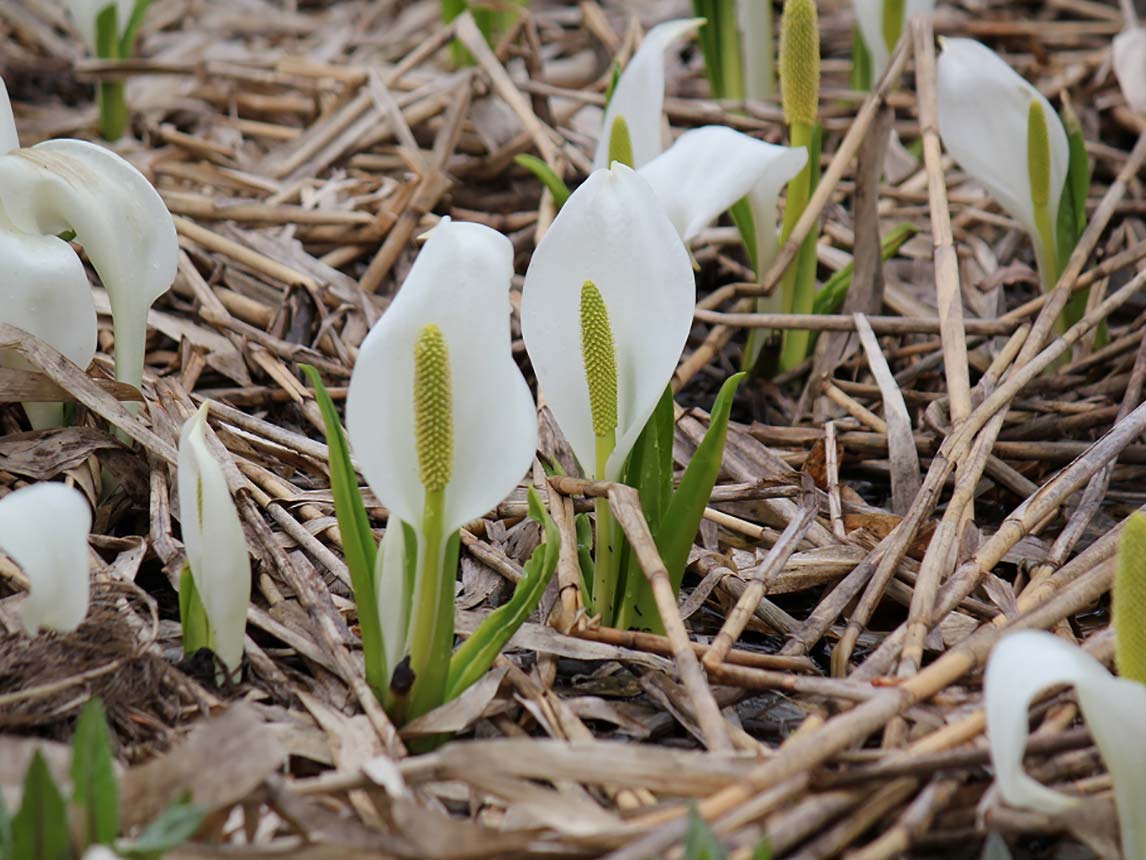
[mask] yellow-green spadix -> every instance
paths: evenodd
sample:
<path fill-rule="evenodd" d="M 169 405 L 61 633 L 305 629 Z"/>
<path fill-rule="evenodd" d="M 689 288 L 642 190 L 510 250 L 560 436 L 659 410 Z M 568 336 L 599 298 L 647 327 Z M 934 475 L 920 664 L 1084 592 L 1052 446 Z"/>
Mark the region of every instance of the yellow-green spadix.
<path fill-rule="evenodd" d="M 1042 167 L 1048 192 L 1046 207 L 1053 226 L 1068 172 L 1070 147 L 1060 119 L 1046 98 L 989 48 L 972 39 L 944 38 L 937 68 L 937 105 L 941 137 L 945 148 L 971 178 L 984 187 L 1021 226 L 1031 235 L 1041 256 L 1035 197 L 1031 188 L 1030 121 L 1041 114 L 1046 129 L 1034 129 L 1036 136 L 1045 131 L 1045 147 L 1037 147 L 1049 157 Z M 1040 110 L 1032 111 L 1031 102 L 1036 102 Z"/>
<path fill-rule="evenodd" d="M 62 483 L 42 482 L 11 492 L 0 500 L 0 550 L 18 563 L 29 581 L 30 591 L 22 606 L 23 623 L 32 635 L 42 628 L 68 633 L 78 627 L 87 613 L 89 601 L 88 552 L 87 539 L 91 524 L 91 512 L 87 501 L 79 491 Z"/>
<path fill-rule="evenodd" d="M 192 577 L 209 621 L 214 652 L 232 674 L 240 667 L 243 653 L 247 609 L 250 601 L 251 575 L 248 549 L 242 526 L 221 465 L 209 447 L 207 438 L 209 402 L 205 402 L 195 414 L 186 421 L 181 432 L 178 455 L 178 489 L 183 540 Z"/>
<path fill-rule="evenodd" d="M 51 237 L 73 230 L 109 296 L 116 338 L 116 376 L 122 381 L 138 386 L 142 378 L 148 310 L 153 302 L 171 286 L 176 270 L 178 246 L 173 220 L 157 191 L 135 167 L 109 150 L 86 141 L 63 139 L 46 141 L 28 148 L 19 148 L 6 90 L 0 85 L 0 224 L 22 234 Z M 86 303 L 76 311 L 87 316 Z"/>
<path fill-rule="evenodd" d="M 556 420 L 585 470 L 594 471 L 597 439 L 585 363 L 582 336 L 582 299 L 584 282 L 592 282 L 604 306 L 615 349 L 616 393 L 616 441 L 603 478 L 616 479 L 628 454 L 674 372 L 691 325 L 695 293 L 692 268 L 684 246 L 648 182 L 637 172 L 616 162 L 610 169 L 596 170 L 568 199 L 535 251 L 525 277 L 521 307 L 522 334 L 541 388 Z"/>
<path fill-rule="evenodd" d="M 664 90 L 664 55 L 666 50 L 680 39 L 695 33 L 704 22 L 702 18 L 668 20 L 649 30 L 639 48 L 622 73 L 604 114 L 594 160 L 594 168 L 609 167 L 610 133 L 617 117 L 623 117 L 631 142 L 632 166 L 639 167 L 650 161 L 662 151 L 662 134 Z"/>

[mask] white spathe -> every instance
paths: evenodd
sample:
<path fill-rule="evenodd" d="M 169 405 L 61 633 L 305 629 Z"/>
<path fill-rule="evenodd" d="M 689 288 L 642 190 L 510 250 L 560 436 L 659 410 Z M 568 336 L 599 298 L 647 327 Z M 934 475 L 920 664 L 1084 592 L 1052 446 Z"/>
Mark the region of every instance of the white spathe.
<path fill-rule="evenodd" d="M 443 534 L 447 536 L 469 521 L 491 510 L 510 492 L 530 467 L 537 445 L 536 409 L 530 391 L 511 354 L 509 287 L 513 273 L 513 247 L 506 237 L 486 226 L 443 219 L 432 231 L 392 304 L 363 341 L 350 383 L 346 407 L 347 432 L 356 458 L 371 489 L 394 518 L 413 524 L 422 523 L 425 493 L 420 477 L 414 427 L 414 344 L 421 331 L 430 323 L 440 327 L 448 349 L 452 399 L 453 459 L 450 480 L 444 492 Z"/>
<path fill-rule="evenodd" d="M 650 161 L 662 151 L 662 113 L 664 98 L 664 53 L 673 43 L 687 35 L 695 33 L 705 21 L 701 18 L 671 20 L 660 24 L 649 30 L 640 46 L 620 76 L 604 114 L 594 160 L 594 170 L 608 166 L 609 141 L 615 119 L 619 116 L 624 118 L 630 136 L 634 166 L 639 167 Z"/>
<path fill-rule="evenodd" d="M 638 171 L 650 184 L 664 210 L 683 240 L 687 242 L 719 215 L 745 196 L 751 205 L 756 234 L 759 268 L 765 270 L 776 253 L 776 211 L 780 191 L 805 165 L 808 156 L 805 148 L 773 145 L 724 126 L 704 126 L 683 133 L 670 148 Z"/>
<path fill-rule="evenodd" d="M 607 479 L 617 478 L 628 454 L 663 393 L 675 369 L 691 327 L 696 287 L 687 251 L 649 182 L 630 168 L 615 162 L 610 169 L 597 170 L 569 197 L 535 251 L 526 274 L 521 303 L 522 334 L 540 386 L 557 421 L 582 465 L 590 469 L 595 462 L 595 441 L 581 341 L 580 298 L 583 281 L 593 280 L 606 305 L 615 343 L 618 397 L 618 422 L 615 448 L 607 463 Z"/>
<path fill-rule="evenodd" d="M 65 4 L 78 33 L 91 53 L 95 55 L 97 51 L 97 18 L 104 8 L 114 5 L 117 10 L 117 21 L 119 33 L 123 32 L 129 21 L 137 0 L 65 0 Z"/>
<path fill-rule="evenodd" d="M 1055 816 L 1076 805 L 1077 799 L 1041 785 L 1023 771 L 1022 762 L 1028 734 L 1028 708 L 1033 698 L 1046 689 L 1065 684 L 1074 685 L 1081 710 L 1112 778 L 1120 823 L 1123 855 L 1131 860 L 1146 858 L 1146 738 L 1141 717 L 1146 711 L 1146 686 L 1135 681 L 1116 677 L 1082 649 L 1044 631 L 1018 631 L 1001 639 L 990 654 L 984 679 L 984 700 L 992 764 L 1001 796 L 1010 805 Z"/>
<path fill-rule="evenodd" d="M 873 88 L 885 70 L 894 46 L 887 46 L 883 30 L 883 19 L 886 0 L 852 0 L 857 22 L 871 58 L 871 81 Z M 934 10 L 936 0 L 906 0 L 904 16 L 904 30 L 912 17 L 917 14 L 930 15 Z"/>
<path fill-rule="evenodd" d="M 0 499 L 0 549 L 19 564 L 29 581 L 30 591 L 22 606 L 23 623 L 32 635 L 44 627 L 66 633 L 75 630 L 86 616 L 89 604 L 88 535 L 91 525 L 91 512 L 86 498 L 77 490 L 62 483 L 42 482 L 15 491 Z"/>
<path fill-rule="evenodd" d="M 96 351 L 96 315 L 90 286 L 82 264 L 69 245 L 55 236 L 43 236 L 18 232 L 5 225 L 0 216 L 0 257 L 6 269 L 5 277 L 0 282 L 0 321 L 13 325 L 50 344 L 82 369 L 87 369 Z M 35 429 L 60 425 L 62 419 L 62 407 L 60 403 L 28 402 L 23 405 Z M 0 366 L 25 370 L 33 368 L 15 352 L 0 351 Z"/>
<path fill-rule="evenodd" d="M 1146 27 L 1140 25 L 1126 29 L 1114 37 L 1112 48 L 1112 65 L 1121 90 L 1130 108 L 1137 113 L 1146 114 Z"/>
<path fill-rule="evenodd" d="M 943 40 L 937 71 L 937 104 L 941 138 L 945 148 L 969 176 L 984 187 L 1039 244 L 1030 187 L 1027 152 L 1029 106 L 1032 100 L 1040 101 L 1048 130 L 1050 161 L 1049 213 L 1053 226 L 1069 169 L 1069 146 L 1066 132 L 1057 114 L 1044 96 L 989 48 L 972 39 L 950 38 Z"/>
<path fill-rule="evenodd" d="M 250 599 L 251 578 L 249 552 L 237 509 L 231 496 L 222 467 L 208 446 L 206 436 L 209 401 L 205 401 L 195 415 L 186 421 L 181 431 L 178 455 L 178 487 L 181 523 L 188 564 L 211 628 L 214 650 L 230 673 L 240 668 L 243 653 L 247 610 Z"/>
<path fill-rule="evenodd" d="M 142 380 L 148 311 L 153 302 L 171 287 L 177 268 L 178 242 L 173 220 L 156 189 L 133 165 L 107 149 L 85 141 L 64 139 L 46 141 L 29 148 L 15 148 L 0 154 L 0 222 L 22 233 L 53 237 L 70 229 L 83 247 L 109 296 L 115 330 L 117 379 L 138 387 Z M 0 102 L 0 141 L 16 142 L 14 125 L 6 92 Z"/>

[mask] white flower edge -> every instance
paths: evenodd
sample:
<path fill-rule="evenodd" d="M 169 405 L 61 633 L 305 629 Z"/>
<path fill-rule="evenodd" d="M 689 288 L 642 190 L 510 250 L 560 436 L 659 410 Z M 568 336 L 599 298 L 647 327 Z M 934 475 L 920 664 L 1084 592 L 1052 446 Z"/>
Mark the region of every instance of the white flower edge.
<path fill-rule="evenodd" d="M 209 401 L 205 401 L 196 414 L 186 421 L 181 431 L 178 455 L 178 489 L 183 539 L 191 574 L 211 627 L 214 651 L 232 674 L 240 667 L 243 653 L 247 610 L 250 599 L 251 578 L 249 552 L 237 509 L 231 496 L 222 467 L 208 446 L 206 436 Z"/>
<path fill-rule="evenodd" d="M 380 502 L 398 519 L 413 524 L 422 523 L 425 493 L 420 477 L 414 427 L 414 343 L 424 327 L 433 323 L 441 329 L 448 348 L 452 393 L 453 463 L 445 495 L 443 532 L 446 536 L 499 504 L 528 470 L 537 447 L 536 410 L 530 390 L 511 354 L 509 287 L 513 273 L 513 248 L 508 238 L 486 226 L 443 219 L 432 231 L 393 302 L 363 341 L 350 383 L 346 407 L 347 433 L 364 476 Z"/>
<path fill-rule="evenodd" d="M 1061 121 L 1048 100 L 989 48 L 973 39 L 947 38 L 941 40 L 942 49 L 937 66 L 937 102 L 940 131 L 943 145 L 969 176 L 984 187 L 1038 243 L 1027 161 L 1027 130 L 1029 105 L 1032 99 L 1040 102 L 1047 125 L 1050 151 L 1050 190 L 1048 208 L 1053 226 L 1069 168 L 1069 143 Z"/>
<path fill-rule="evenodd" d="M 695 300 L 695 282 L 687 251 L 649 183 L 637 172 L 616 162 L 610 169 L 594 171 L 566 202 L 535 251 L 526 274 L 521 303 L 521 331 L 541 389 L 554 416 L 583 467 L 592 470 L 596 447 L 582 347 L 580 323 L 580 294 L 583 281 L 593 281 L 605 302 L 614 339 L 617 372 L 618 416 L 615 447 L 607 465 L 607 479 L 615 479 L 674 372 L 691 327 Z"/>
<path fill-rule="evenodd" d="M 41 482 L 12 492 L 0 500 L 0 549 L 20 565 L 29 581 L 30 589 L 21 609 L 25 628 L 33 635 L 43 627 L 66 633 L 75 630 L 86 616 L 89 604 L 88 547 L 87 540 L 91 525 L 91 512 L 86 498 L 76 489 L 57 482 Z"/>
<path fill-rule="evenodd" d="M 765 270 L 776 252 L 776 210 L 781 189 L 806 165 L 806 148 L 773 145 L 724 126 L 705 126 L 684 132 L 670 148 L 637 172 L 649 182 L 668 217 L 684 241 L 688 241 L 720 214 L 744 197 L 748 197 L 752 209 L 760 269 Z"/>
<path fill-rule="evenodd" d="M 1121 90 L 1130 109 L 1138 113 L 1146 114 L 1146 26 L 1136 26 L 1123 31 L 1114 37 L 1112 48 L 1112 65 Z"/>
<path fill-rule="evenodd" d="M 631 140 L 634 166 L 639 167 L 652 160 L 662 149 L 661 130 L 665 83 L 664 54 L 668 47 L 685 36 L 696 32 L 705 20 L 701 18 L 673 20 L 661 23 L 649 30 L 640 46 L 620 76 L 604 114 L 594 160 L 594 169 L 608 167 L 609 140 L 615 119 L 619 116 L 624 118 Z"/>
<path fill-rule="evenodd" d="M 1106 668 L 1080 648 L 1044 631 L 1018 631 L 1002 638 L 990 654 L 984 680 L 984 700 L 992 764 L 1000 794 L 1007 804 L 1055 816 L 1078 804 L 1076 799 L 1042 785 L 1023 772 L 1022 762 L 1028 734 L 1028 708 L 1033 698 L 1048 688 L 1069 683 L 1075 687 L 1080 707 L 1112 778 L 1119 816 L 1124 856 L 1146 858 L 1146 736 L 1142 728 L 1142 716 L 1146 711 L 1146 685 L 1111 675 Z"/>

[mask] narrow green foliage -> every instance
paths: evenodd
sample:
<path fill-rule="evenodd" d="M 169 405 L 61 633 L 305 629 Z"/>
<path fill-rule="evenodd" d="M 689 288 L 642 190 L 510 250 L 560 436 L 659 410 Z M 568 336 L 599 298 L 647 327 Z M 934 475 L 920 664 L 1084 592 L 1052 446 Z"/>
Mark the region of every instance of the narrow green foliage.
<path fill-rule="evenodd" d="M 81 851 L 94 844 L 111 845 L 118 835 L 120 826 L 118 781 L 115 774 L 112 742 L 103 707 L 98 699 L 91 699 L 83 708 L 77 721 L 72 746 L 72 764 L 73 802 L 78 813 L 78 835 Z"/>
<path fill-rule="evenodd" d="M 13 858 L 12 843 L 12 817 L 3 796 L 3 792 L 0 792 L 0 858 Z"/>
<path fill-rule="evenodd" d="M 180 574 L 179 605 L 184 655 L 191 656 L 204 648 L 212 649 L 213 644 L 209 620 L 193 577 L 189 563 L 185 562 Z"/>
<path fill-rule="evenodd" d="M 136 0 L 135 4 L 130 15 L 127 23 L 120 34 L 118 43 L 119 57 L 124 59 L 132 57 L 135 52 L 135 44 L 138 33 L 152 0 Z"/>
<path fill-rule="evenodd" d="M 1127 520 L 1120 540 L 1115 577 L 1112 594 L 1116 665 L 1119 673 L 1123 677 L 1146 683 L 1146 626 L 1142 623 L 1146 615 L 1146 515 L 1134 513 Z"/>
<path fill-rule="evenodd" d="M 580 322 L 583 363 L 587 382 L 594 432 L 599 438 L 614 431 L 618 422 L 618 388 L 615 344 L 607 307 L 596 285 L 588 280 L 583 283 L 580 301 Z"/>
<path fill-rule="evenodd" d="M 21 808 L 12 820 L 12 857 L 21 860 L 73 860 L 67 806 L 41 752 L 37 750 L 25 775 Z"/>
<path fill-rule="evenodd" d="M 607 109 L 608 105 L 611 101 L 622 74 L 622 68 L 619 62 L 614 62 L 611 69 L 610 77 L 605 94 L 605 108 Z"/>
<path fill-rule="evenodd" d="M 592 554 L 593 538 L 593 527 L 591 519 L 587 513 L 577 514 L 574 521 L 577 541 L 578 562 L 581 574 L 582 599 L 585 606 L 593 606 L 593 589 L 594 566 Z"/>
<path fill-rule="evenodd" d="M 739 100 L 745 98 L 745 86 L 740 31 L 737 15 L 736 0 L 717 0 L 713 5 L 717 15 L 715 22 L 711 21 L 703 26 L 715 26 L 718 44 L 718 62 L 721 67 L 721 92 L 716 97 Z M 706 54 L 706 67 L 710 60 Z"/>
<path fill-rule="evenodd" d="M 780 60 L 780 75 L 782 104 L 786 122 L 790 127 L 800 124 L 811 126 L 815 124 L 818 110 L 820 67 L 820 49 L 816 0 L 785 0 L 781 25 Z"/>
<path fill-rule="evenodd" d="M 882 35 L 889 55 L 894 52 L 904 28 L 906 7 L 906 0 L 883 0 L 882 9 Z"/>
<path fill-rule="evenodd" d="M 675 593 L 679 593 L 689 553 L 721 468 L 732 404 L 737 390 L 746 373 L 738 373 L 728 378 L 722 386 L 712 409 L 709 428 L 686 468 L 679 484 L 658 522 L 649 524 L 659 552 L 664 563 Z M 663 633 L 663 627 L 648 582 L 635 562 L 629 565 L 626 599 L 618 616 L 618 628 L 637 627 Z"/>
<path fill-rule="evenodd" d="M 854 91 L 862 92 L 870 90 L 872 85 L 871 77 L 872 73 L 871 55 L 858 24 L 853 29 L 852 62 L 850 77 L 850 86 Z"/>
<path fill-rule="evenodd" d="M 116 847 L 116 852 L 126 860 L 161 860 L 165 854 L 191 838 L 199 829 L 205 817 L 205 810 L 185 799 L 172 804 L 150 823 L 136 839 L 126 843 L 119 843 Z"/>
<path fill-rule="evenodd" d="M 699 814 L 694 805 L 689 811 L 689 820 L 684 842 L 684 860 L 727 860 L 728 854 L 704 819 Z"/>
<path fill-rule="evenodd" d="M 558 211 L 564 204 L 571 192 L 563 180 L 554 173 L 550 167 L 542 160 L 532 155 L 526 154 L 518 154 L 514 159 L 516 163 L 533 173 L 545 186 L 552 193 Z"/>
<path fill-rule="evenodd" d="M 98 81 L 96 88 L 100 133 L 105 140 L 113 142 L 122 137 L 128 124 L 129 116 L 125 95 L 125 86 L 123 80 Z M 100 59 L 119 59 L 118 16 L 116 5 L 112 3 L 100 10 L 96 20 L 97 53 Z"/>
<path fill-rule="evenodd" d="M 834 274 L 815 295 L 812 312 L 816 314 L 835 314 L 844 301 L 854 274 L 854 264 L 850 262 Z M 907 240 L 918 232 L 918 227 L 909 223 L 902 223 L 894 227 L 884 238 L 881 245 L 881 258 L 886 261 L 893 257 Z"/>
<path fill-rule="evenodd" d="M 622 115 L 614 118 L 613 124 L 609 132 L 608 160 L 610 165 L 615 161 L 630 167 L 634 167 L 634 160 L 631 137 L 626 121 Z"/>
<path fill-rule="evenodd" d="M 812 229 L 801 245 L 795 261 L 786 271 L 780 287 L 786 313 L 809 314 L 814 308 L 817 261 L 816 248 L 818 237 L 817 229 Z M 811 128 L 797 126 L 793 128 L 793 145 L 804 145 L 808 152 L 808 162 L 793 182 L 797 183 L 794 195 L 792 182 L 788 184 L 788 206 L 794 209 L 792 219 L 786 207 L 781 238 L 785 241 L 806 207 L 808 201 L 818 185 L 820 174 L 820 151 L 822 128 L 818 125 Z M 811 332 L 804 330 L 787 330 L 783 333 L 780 358 L 780 370 L 785 371 L 798 366 L 807 356 L 811 342 Z"/>
<path fill-rule="evenodd" d="M 750 265 L 758 276 L 764 274 L 760 270 L 760 261 L 756 244 L 755 223 L 750 204 L 747 198 L 741 198 L 729 209 L 729 213 L 740 234 Z"/>
<path fill-rule="evenodd" d="M 1086 203 L 1091 181 L 1091 169 L 1085 146 L 1085 140 L 1077 118 L 1067 102 L 1064 106 L 1063 119 L 1067 131 L 1069 150 L 1068 173 L 1059 204 L 1056 222 L 1057 259 L 1060 267 L 1064 267 L 1087 226 Z M 1074 293 L 1063 311 L 1063 318 L 1068 328 L 1078 322 L 1084 314 L 1090 292 L 1088 288 Z M 1095 346 L 1101 348 L 1108 340 L 1107 327 L 1104 319 L 1096 333 Z"/>
<path fill-rule="evenodd" d="M 485 674 L 505 646 L 537 606 L 556 568 L 560 549 L 560 532 L 534 489 L 530 488 L 528 498 L 529 516 L 544 527 L 544 542 L 536 549 L 524 566 L 524 576 L 517 584 L 510 600 L 487 616 L 474 632 L 453 654 L 446 688 L 445 702 L 455 698 Z"/>
<path fill-rule="evenodd" d="M 752 856 L 753 860 L 771 860 L 772 856 L 771 844 L 766 834 L 757 844 L 754 849 Z"/>
<path fill-rule="evenodd" d="M 350 456 L 348 445 L 335 407 L 316 369 L 304 363 L 301 367 L 314 391 L 315 399 L 323 418 L 328 454 L 332 494 L 348 570 L 357 606 L 365 661 L 367 682 L 381 702 L 389 685 L 386 669 L 385 649 L 377 611 L 374 577 L 377 548 Z"/>
<path fill-rule="evenodd" d="M 720 60 L 721 51 L 719 18 L 721 13 L 722 0 L 693 0 L 692 5 L 694 17 L 705 19 L 705 23 L 700 27 L 697 36 L 705 63 L 706 75 L 709 81 L 712 97 L 717 99 L 725 97 L 724 65 Z"/>

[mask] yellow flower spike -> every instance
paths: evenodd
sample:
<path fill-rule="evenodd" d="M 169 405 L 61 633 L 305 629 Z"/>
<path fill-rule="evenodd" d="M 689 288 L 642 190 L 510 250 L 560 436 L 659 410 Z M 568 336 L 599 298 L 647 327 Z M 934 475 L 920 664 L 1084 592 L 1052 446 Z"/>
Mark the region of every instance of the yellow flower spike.
<path fill-rule="evenodd" d="M 630 167 L 634 166 L 633 146 L 627 122 L 623 116 L 616 116 L 610 129 L 608 155 L 609 163 L 618 162 Z"/>
<path fill-rule="evenodd" d="M 1146 684 L 1146 627 L 1141 623 L 1146 614 L 1146 516 L 1136 513 L 1127 520 L 1120 543 L 1113 591 L 1113 617 L 1116 636 L 1115 645 L 1116 663 L 1120 676 Z"/>
<path fill-rule="evenodd" d="M 817 12 L 814 0 L 785 0 L 781 28 L 780 63 L 781 94 L 785 119 L 789 126 L 800 124 L 811 126 L 816 123 L 820 72 L 820 49 Z"/>
<path fill-rule="evenodd" d="M 615 344 L 607 308 L 599 290 L 592 281 L 586 280 L 581 289 L 580 315 L 582 351 L 588 388 L 594 434 L 600 437 L 615 431 L 618 422 L 617 371 Z"/>
<path fill-rule="evenodd" d="M 1048 128 L 1042 104 L 1037 100 L 1032 99 L 1029 104 L 1027 130 L 1027 154 L 1031 201 L 1037 207 L 1045 207 L 1049 204 L 1050 190 L 1050 149 Z"/>
<path fill-rule="evenodd" d="M 415 436 L 420 478 L 427 492 L 436 492 L 445 488 L 451 477 L 453 454 L 453 434 L 451 380 L 448 348 L 442 330 L 436 324 L 428 324 L 421 329 L 414 345 L 414 398 Z"/>

